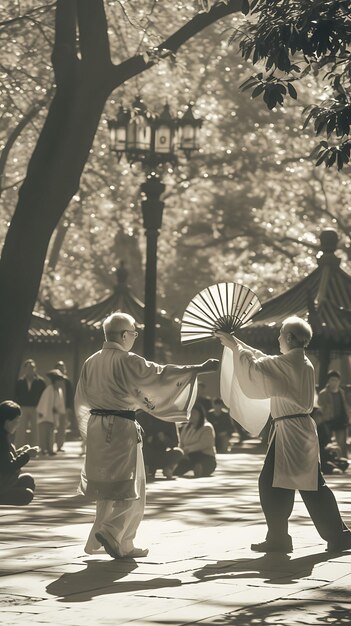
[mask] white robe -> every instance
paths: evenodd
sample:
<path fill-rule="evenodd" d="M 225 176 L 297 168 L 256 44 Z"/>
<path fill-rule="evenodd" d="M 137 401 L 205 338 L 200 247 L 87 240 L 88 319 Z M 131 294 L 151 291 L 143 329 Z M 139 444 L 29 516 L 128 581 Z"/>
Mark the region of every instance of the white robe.
<path fill-rule="evenodd" d="M 310 417 L 299 417 L 275 421 L 275 418 L 291 415 L 302 414 L 308 415 L 312 412 L 315 388 L 314 368 L 302 349 L 298 348 L 291 350 L 286 354 L 277 356 L 270 356 L 246 346 L 239 345 L 234 351 L 228 348 L 224 348 L 221 370 L 221 395 L 231 414 L 243 427 L 254 435 L 258 435 L 264 426 L 270 413 L 273 419 L 275 439 L 275 465 L 273 481 L 273 487 L 304 490 L 317 490 L 319 451 L 319 447 L 315 421 Z"/>
<path fill-rule="evenodd" d="M 193 366 L 161 365 L 147 361 L 136 354 L 124 351 L 117 342 L 105 342 L 102 349 L 93 355 L 84 363 L 75 396 L 75 408 L 82 436 L 87 438 L 86 457 L 86 465 L 82 472 L 81 491 L 93 499 L 109 499 L 113 500 L 138 498 L 136 475 L 137 443 L 141 440 L 135 422 L 116 416 L 90 416 L 90 409 L 135 411 L 140 408 L 165 421 L 183 421 L 188 418 L 196 398 L 197 388 L 197 372 Z"/>
<path fill-rule="evenodd" d="M 36 408 L 38 416 L 38 423 L 47 422 L 52 423 L 56 428 L 58 425 L 59 415 L 65 413 L 65 405 L 63 393 L 61 388 L 55 389 L 53 385 L 49 384 L 43 391 L 37 406 Z"/>

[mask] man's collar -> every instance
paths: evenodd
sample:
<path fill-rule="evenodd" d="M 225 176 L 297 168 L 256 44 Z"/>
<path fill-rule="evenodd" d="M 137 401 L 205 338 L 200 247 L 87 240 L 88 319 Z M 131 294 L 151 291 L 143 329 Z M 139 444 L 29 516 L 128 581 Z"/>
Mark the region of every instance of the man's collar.
<path fill-rule="evenodd" d="M 112 341 L 105 341 L 103 344 L 103 349 L 109 349 L 120 350 L 124 352 L 126 352 L 125 351 L 122 345 L 116 342 Z"/>

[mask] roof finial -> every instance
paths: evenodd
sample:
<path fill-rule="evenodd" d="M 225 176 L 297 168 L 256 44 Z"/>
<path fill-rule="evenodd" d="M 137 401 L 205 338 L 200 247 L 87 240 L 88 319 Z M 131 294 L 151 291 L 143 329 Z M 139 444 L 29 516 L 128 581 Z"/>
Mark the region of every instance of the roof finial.
<path fill-rule="evenodd" d="M 324 253 L 333 253 L 336 251 L 338 242 L 338 235 L 335 229 L 329 228 L 324 230 L 320 233 L 321 251 Z"/>
<path fill-rule="evenodd" d="M 123 259 L 122 261 L 121 259 L 118 267 L 116 271 L 117 281 L 118 284 L 123 284 L 127 282 L 128 275 L 128 271 L 125 267 Z"/>
<path fill-rule="evenodd" d="M 327 228 L 320 233 L 321 248 L 317 255 L 317 259 L 318 265 L 325 264 L 336 266 L 340 266 L 340 260 L 335 254 L 339 238 L 337 233 L 335 229 L 331 228 Z"/>

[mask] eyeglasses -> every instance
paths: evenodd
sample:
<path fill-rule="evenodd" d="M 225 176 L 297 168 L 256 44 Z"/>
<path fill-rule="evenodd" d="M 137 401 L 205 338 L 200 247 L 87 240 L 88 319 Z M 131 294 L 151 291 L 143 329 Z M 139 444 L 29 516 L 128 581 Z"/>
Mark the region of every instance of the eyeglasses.
<path fill-rule="evenodd" d="M 138 331 L 128 330 L 129 329 L 125 329 L 121 331 L 121 333 L 126 332 L 133 334 L 135 338 L 138 337 Z"/>

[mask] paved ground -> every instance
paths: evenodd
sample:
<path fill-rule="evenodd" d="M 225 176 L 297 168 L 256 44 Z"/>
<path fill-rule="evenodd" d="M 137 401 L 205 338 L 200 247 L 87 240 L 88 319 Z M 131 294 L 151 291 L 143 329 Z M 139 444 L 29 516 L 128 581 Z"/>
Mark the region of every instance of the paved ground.
<path fill-rule="evenodd" d="M 29 508 L 0 507 L 0 547 L 1 553 L 0 624 L 88 626 L 131 624 L 137 626 L 199 624 L 209 626 L 326 625 L 351 623 L 351 552 L 329 558 L 322 542 L 306 516 L 304 507 L 298 496 L 291 523 L 295 549 L 292 555 L 260 556 L 249 551 L 250 542 L 263 539 L 265 530 L 258 502 L 257 479 L 264 452 L 251 443 L 233 454 L 219 456 L 219 465 L 214 477 L 197 480 L 185 477 L 169 482 L 161 477 L 148 486 L 148 508 L 139 536 L 138 546 L 150 546 L 149 557 L 138 560 L 113 560 L 104 553 L 88 557 L 82 550 L 93 516 L 94 507 L 75 494 L 81 460 L 78 443 L 66 443 L 66 452 L 54 458 L 31 461 L 31 470 L 37 481 L 37 496 Z M 335 492 L 346 521 L 351 524 L 351 498 L 350 473 L 327 480 Z"/>

